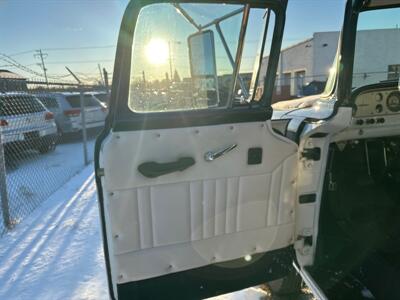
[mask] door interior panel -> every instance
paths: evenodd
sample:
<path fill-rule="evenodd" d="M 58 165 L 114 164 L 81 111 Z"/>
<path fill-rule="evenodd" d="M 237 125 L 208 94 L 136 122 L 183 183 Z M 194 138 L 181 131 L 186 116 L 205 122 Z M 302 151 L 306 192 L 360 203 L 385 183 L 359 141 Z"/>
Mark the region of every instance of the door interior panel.
<path fill-rule="evenodd" d="M 111 270 L 117 284 L 142 280 L 231 260 L 251 254 L 261 253 L 286 247 L 293 243 L 295 186 L 297 161 L 297 144 L 273 132 L 270 121 L 189 128 L 120 132 L 113 132 L 103 142 L 100 154 L 100 163 L 105 175 L 101 181 L 105 190 L 104 201 L 111 259 Z M 137 168 L 142 164 L 148 162 L 165 163 L 177 161 L 181 158 L 194 158 L 194 164 L 182 171 L 177 171 L 153 178 L 144 177 Z M 234 144 L 238 147 L 211 162 L 204 159 L 206 152 L 220 150 Z M 248 155 L 251 148 L 262 148 L 262 156 L 259 164 L 249 164 Z"/>

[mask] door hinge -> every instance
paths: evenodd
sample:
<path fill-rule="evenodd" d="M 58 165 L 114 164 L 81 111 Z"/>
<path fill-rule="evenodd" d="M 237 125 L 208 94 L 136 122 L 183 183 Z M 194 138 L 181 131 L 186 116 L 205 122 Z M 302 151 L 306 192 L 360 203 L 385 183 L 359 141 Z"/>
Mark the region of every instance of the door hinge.
<path fill-rule="evenodd" d="M 313 148 L 304 149 L 302 153 L 301 154 L 302 158 L 304 158 L 308 160 L 319 161 L 321 158 L 321 148 L 317 147 Z"/>
<path fill-rule="evenodd" d="M 105 175 L 104 170 L 104 168 L 98 168 L 96 173 L 97 175 L 97 176 L 101 177 Z"/>
<path fill-rule="evenodd" d="M 309 255 L 311 252 L 313 243 L 313 239 L 312 232 L 311 231 L 306 233 L 306 234 L 310 234 L 312 235 L 299 235 L 294 245 L 294 248 L 302 254 L 300 255 Z"/>

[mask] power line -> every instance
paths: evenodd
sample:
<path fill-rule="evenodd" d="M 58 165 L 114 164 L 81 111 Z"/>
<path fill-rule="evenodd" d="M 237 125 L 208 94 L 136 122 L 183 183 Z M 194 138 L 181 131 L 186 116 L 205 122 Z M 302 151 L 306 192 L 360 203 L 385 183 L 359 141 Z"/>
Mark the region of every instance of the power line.
<path fill-rule="evenodd" d="M 17 69 L 38 77 L 44 77 L 44 75 L 33 70 L 24 65 L 20 64 L 14 60 L 13 59 L 14 64 L 5 65 L 8 67 L 16 68 Z M 78 74 L 84 77 L 85 80 L 96 81 L 98 81 L 98 77 L 97 73 L 88 72 L 75 72 Z M 48 74 L 48 78 L 57 80 L 66 78 L 71 76 L 71 74 L 59 75 L 54 75 Z M 1 57 L 4 55 L 0 54 L 0 59 L 5 60 L 6 60 L 5 57 Z M 4 67 L 6 66 L 1 66 Z"/>
<path fill-rule="evenodd" d="M 45 48 L 42 50 L 49 51 L 62 51 L 77 50 L 94 49 L 101 49 L 112 48 L 116 48 L 116 45 L 106 45 L 104 46 L 92 46 L 74 47 L 68 47 L 50 48 Z"/>
<path fill-rule="evenodd" d="M 43 77 L 43 74 L 37 72 L 28 67 L 21 64 L 9 56 L 5 54 L 0 53 L 0 59 L 13 66 L 27 73 L 29 73 L 36 76 Z"/>
<path fill-rule="evenodd" d="M 42 48 L 42 51 L 72 51 L 81 50 L 100 49 L 115 48 L 118 46 L 116 45 L 96 45 L 94 46 L 70 47 L 56 47 Z M 28 50 L 20 52 L 8 54 L 10 57 L 22 55 L 37 52 L 35 51 L 37 50 L 33 49 L 32 50 Z M 304 37 L 296 37 L 292 36 L 294 37 L 287 37 L 289 38 L 284 37 L 284 40 L 287 41 L 300 40 L 306 38 Z M 258 40 L 250 39 L 252 40 L 246 40 L 246 43 L 257 43 L 260 41 Z M 228 43 L 237 43 L 237 41 L 235 40 L 229 40 Z"/>
<path fill-rule="evenodd" d="M 5 54 L 0 53 L 0 60 L 2 60 L 8 64 L 9 65 L 6 66 L 11 67 L 21 70 L 26 73 L 39 77 L 43 77 L 45 76 L 41 73 L 35 71 L 27 66 L 24 65 L 20 63 L 11 57 Z M 54 79 L 58 79 L 68 77 L 65 75 L 50 75 L 46 74 L 48 78 Z"/>
<path fill-rule="evenodd" d="M 108 62 L 114 62 L 114 59 L 99 59 L 97 60 L 90 60 L 72 61 L 51 61 L 45 63 L 47 64 L 73 64 L 90 63 Z M 31 66 L 36 64 L 30 64 L 26 66 Z"/>
<path fill-rule="evenodd" d="M 20 55 L 32 53 L 36 51 L 37 50 L 26 50 L 28 51 L 19 52 L 7 55 L 11 57 L 15 56 L 19 56 Z"/>
<path fill-rule="evenodd" d="M 116 48 L 116 45 L 104 45 L 102 46 L 93 46 L 73 47 L 64 47 L 46 48 L 42 48 L 43 51 L 67 51 L 84 50 L 95 49 L 99 49 Z M 28 50 L 24 51 L 10 54 L 8 56 L 12 57 L 22 55 L 36 52 L 36 50 Z"/>

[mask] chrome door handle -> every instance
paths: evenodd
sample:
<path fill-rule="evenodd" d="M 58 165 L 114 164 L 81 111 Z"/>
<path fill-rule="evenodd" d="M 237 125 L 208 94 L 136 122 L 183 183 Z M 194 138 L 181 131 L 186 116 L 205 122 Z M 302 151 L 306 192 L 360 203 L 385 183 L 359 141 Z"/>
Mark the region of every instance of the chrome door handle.
<path fill-rule="evenodd" d="M 218 158 L 222 156 L 231 151 L 237 147 L 237 144 L 233 144 L 223 149 L 215 151 L 210 151 L 205 154 L 204 157 L 205 160 L 210 162 L 213 161 Z"/>

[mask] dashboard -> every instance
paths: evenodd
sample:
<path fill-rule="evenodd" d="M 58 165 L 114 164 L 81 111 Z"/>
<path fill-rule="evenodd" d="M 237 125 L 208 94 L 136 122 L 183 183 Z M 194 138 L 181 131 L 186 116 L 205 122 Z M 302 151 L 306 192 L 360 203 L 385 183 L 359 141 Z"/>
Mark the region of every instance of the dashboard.
<path fill-rule="evenodd" d="M 371 90 L 363 92 L 358 95 L 355 100 L 356 109 L 355 116 L 358 120 L 359 125 L 363 125 L 361 123 L 371 124 L 378 123 L 385 123 L 385 116 L 392 115 L 400 114 L 400 92 L 398 87 L 393 87 L 389 88 L 384 88 Z"/>

